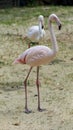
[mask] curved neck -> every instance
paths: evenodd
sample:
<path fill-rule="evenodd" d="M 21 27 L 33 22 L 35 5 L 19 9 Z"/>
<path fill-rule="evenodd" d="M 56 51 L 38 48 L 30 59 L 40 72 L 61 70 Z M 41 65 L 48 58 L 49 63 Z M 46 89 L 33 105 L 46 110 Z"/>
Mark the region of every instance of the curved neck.
<path fill-rule="evenodd" d="M 42 24 L 40 20 L 39 22 L 39 32 L 41 35 L 42 31 Z"/>
<path fill-rule="evenodd" d="M 52 24 L 49 20 L 49 26 L 51 38 L 52 46 L 53 53 L 55 53 L 55 55 L 58 51 L 58 47 L 56 39 L 52 25 Z"/>

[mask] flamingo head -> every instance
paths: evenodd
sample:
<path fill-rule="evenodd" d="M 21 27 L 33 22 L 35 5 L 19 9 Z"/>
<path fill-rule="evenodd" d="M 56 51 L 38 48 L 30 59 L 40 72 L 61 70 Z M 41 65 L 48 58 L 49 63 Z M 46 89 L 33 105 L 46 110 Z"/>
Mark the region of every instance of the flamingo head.
<path fill-rule="evenodd" d="M 51 22 L 56 21 L 57 25 L 58 25 L 58 29 L 61 30 L 62 25 L 60 19 L 56 16 L 58 15 L 52 14 L 49 16 L 49 21 Z"/>
<path fill-rule="evenodd" d="M 44 19 L 43 15 L 39 15 L 38 20 L 41 24 L 42 26 L 42 30 L 44 27 Z"/>

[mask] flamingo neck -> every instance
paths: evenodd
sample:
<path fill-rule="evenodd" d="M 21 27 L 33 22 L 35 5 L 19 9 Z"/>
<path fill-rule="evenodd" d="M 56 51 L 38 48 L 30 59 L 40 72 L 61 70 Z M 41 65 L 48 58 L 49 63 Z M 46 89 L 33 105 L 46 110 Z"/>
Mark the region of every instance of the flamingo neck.
<path fill-rule="evenodd" d="M 53 28 L 51 22 L 49 22 L 49 26 L 51 38 L 52 46 L 53 53 L 56 54 L 58 51 L 58 47 L 56 39 Z"/>
<path fill-rule="evenodd" d="M 43 23 L 39 22 L 39 32 L 41 36 L 42 30 L 42 24 Z"/>

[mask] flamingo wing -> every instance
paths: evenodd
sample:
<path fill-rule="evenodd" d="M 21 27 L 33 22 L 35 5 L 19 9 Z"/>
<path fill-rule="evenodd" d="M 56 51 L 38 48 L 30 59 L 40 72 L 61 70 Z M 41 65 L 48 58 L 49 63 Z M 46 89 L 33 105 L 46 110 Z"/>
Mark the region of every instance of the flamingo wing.
<path fill-rule="evenodd" d="M 33 66 L 38 66 L 42 64 L 44 64 L 48 62 L 48 58 L 49 60 L 52 55 L 52 50 L 49 48 L 45 46 L 36 46 L 31 48 L 30 48 L 27 53 L 28 53 L 26 56 L 26 64 Z"/>
<path fill-rule="evenodd" d="M 35 40 L 33 41 L 37 40 L 38 42 L 39 32 L 39 27 L 37 26 L 32 26 L 29 30 L 27 34 L 27 37 L 31 40 Z"/>

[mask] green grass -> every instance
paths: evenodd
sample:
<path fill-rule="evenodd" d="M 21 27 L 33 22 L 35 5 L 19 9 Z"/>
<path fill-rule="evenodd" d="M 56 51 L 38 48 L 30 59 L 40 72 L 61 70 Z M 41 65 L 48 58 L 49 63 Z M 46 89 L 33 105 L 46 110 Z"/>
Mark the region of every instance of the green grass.
<path fill-rule="evenodd" d="M 5 9 L 1 9 L 0 12 L 0 24 L 5 24 L 10 25 L 14 23 L 19 25 L 20 24 L 25 25 L 26 22 L 35 17 L 35 18 L 39 17 L 37 16 L 41 14 L 45 16 L 43 17 L 48 17 L 50 13 L 57 13 L 61 18 L 61 16 L 65 18 L 72 16 L 73 10 L 72 12 L 72 7 L 63 7 L 59 6 L 61 7 L 58 7 L 54 6 L 56 7 L 50 6 L 52 7 L 38 7 L 34 8 L 36 7 L 32 8 L 25 8 L 27 7 L 23 8 L 19 8 Z M 64 20 L 64 22 L 68 22 L 66 21 Z"/>

